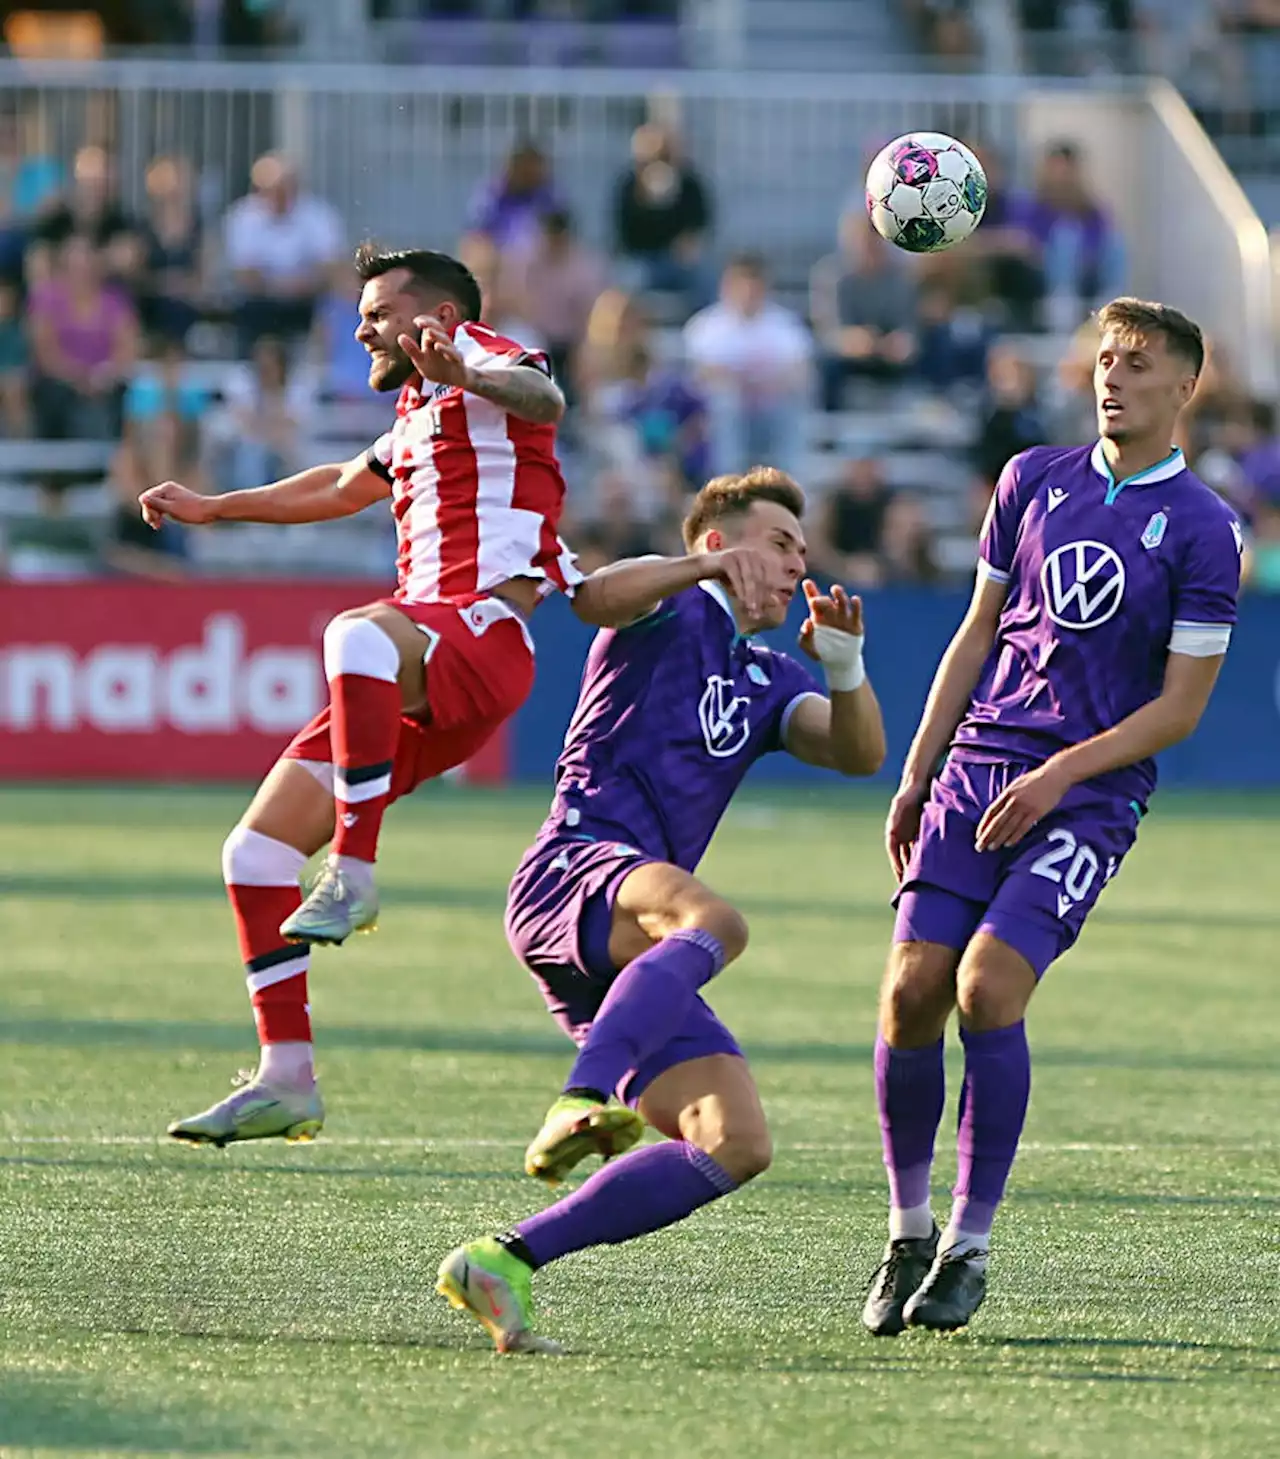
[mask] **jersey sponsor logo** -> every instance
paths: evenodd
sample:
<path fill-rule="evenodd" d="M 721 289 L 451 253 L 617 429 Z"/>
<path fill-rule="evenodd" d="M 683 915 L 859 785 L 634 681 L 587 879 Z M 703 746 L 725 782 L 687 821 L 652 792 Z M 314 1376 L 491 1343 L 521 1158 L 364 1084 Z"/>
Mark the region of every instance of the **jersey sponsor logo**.
<path fill-rule="evenodd" d="M 1124 563 L 1111 546 L 1092 540 L 1082 540 L 1062 545 L 1047 555 L 1041 571 L 1041 585 L 1048 614 L 1057 625 L 1074 630 L 1092 629 L 1102 625 L 1116 614 L 1123 598 L 1126 578 Z"/>
<path fill-rule="evenodd" d="M 1163 510 L 1155 512 L 1148 522 L 1141 536 L 1141 545 L 1148 550 L 1152 550 L 1159 546 L 1165 535 L 1169 520 L 1167 514 Z"/>
<path fill-rule="evenodd" d="M 712 674 L 708 679 L 698 704 L 698 716 L 708 754 L 718 758 L 728 758 L 740 752 L 746 744 L 750 733 L 748 714 L 749 698 L 735 694 L 733 680 Z"/>
<path fill-rule="evenodd" d="M 1051 513 L 1066 500 L 1069 494 L 1066 490 L 1058 487 L 1050 487 L 1048 490 L 1048 512 Z"/>

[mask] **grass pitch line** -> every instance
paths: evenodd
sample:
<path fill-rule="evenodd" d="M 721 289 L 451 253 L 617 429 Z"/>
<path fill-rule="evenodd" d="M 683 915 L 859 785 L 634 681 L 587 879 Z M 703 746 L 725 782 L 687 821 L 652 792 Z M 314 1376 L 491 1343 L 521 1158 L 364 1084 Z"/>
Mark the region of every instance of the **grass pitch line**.
<path fill-rule="evenodd" d="M 470 1149 L 523 1149 L 528 1141 L 515 1139 L 465 1138 L 435 1140 L 428 1137 L 371 1137 L 322 1135 L 310 1145 L 313 1149 L 326 1147 L 437 1151 L 464 1151 Z M 29 1135 L 0 1135 L 0 1144 L 14 1146 L 174 1148 L 175 1142 L 165 1135 Z M 1161 1151 L 1178 1151 L 1194 1148 L 1193 1142 L 1145 1143 L 1079 1142 L 1030 1142 L 1020 1144 L 1020 1152 L 1053 1154 L 1080 1153 L 1122 1154 Z M 849 1154 L 879 1153 L 879 1143 L 852 1142 L 799 1142 L 783 1145 L 781 1149 L 801 1153 L 830 1154 Z M 1237 1148 L 1255 1150 L 1256 1146 L 1226 1147 L 1215 1141 L 1214 1149 Z M 248 1143 L 263 1145 L 270 1142 L 257 1141 Z"/>

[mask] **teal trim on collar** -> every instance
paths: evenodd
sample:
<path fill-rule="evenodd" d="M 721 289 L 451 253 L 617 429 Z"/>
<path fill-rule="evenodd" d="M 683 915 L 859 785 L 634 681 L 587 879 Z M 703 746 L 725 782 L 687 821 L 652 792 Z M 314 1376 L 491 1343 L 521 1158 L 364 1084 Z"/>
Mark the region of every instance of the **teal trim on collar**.
<path fill-rule="evenodd" d="M 1185 458 L 1180 448 L 1174 447 L 1167 458 L 1117 483 L 1099 440 L 1091 452 L 1090 463 L 1093 468 L 1107 483 L 1105 505 L 1112 505 L 1127 486 L 1152 484 L 1170 479 L 1187 469 Z"/>
<path fill-rule="evenodd" d="M 736 614 L 721 584 L 712 580 L 702 580 L 696 585 L 721 606 L 732 622 L 734 629 L 734 644 L 744 637 L 738 630 Z"/>

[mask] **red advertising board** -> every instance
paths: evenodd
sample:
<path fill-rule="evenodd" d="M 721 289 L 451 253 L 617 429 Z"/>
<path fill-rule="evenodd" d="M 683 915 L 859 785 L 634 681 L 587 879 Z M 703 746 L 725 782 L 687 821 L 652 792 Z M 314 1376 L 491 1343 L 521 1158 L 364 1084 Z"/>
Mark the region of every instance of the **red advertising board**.
<path fill-rule="evenodd" d="M 178 585 L 107 581 L 48 584 L 0 584 L 0 778 L 207 780 L 242 780 L 260 778 L 290 738 L 326 701 L 320 642 L 326 624 L 337 612 L 387 595 L 383 584 L 208 582 Z M 468 779 L 501 779 L 506 752 L 499 736 L 468 768 Z"/>

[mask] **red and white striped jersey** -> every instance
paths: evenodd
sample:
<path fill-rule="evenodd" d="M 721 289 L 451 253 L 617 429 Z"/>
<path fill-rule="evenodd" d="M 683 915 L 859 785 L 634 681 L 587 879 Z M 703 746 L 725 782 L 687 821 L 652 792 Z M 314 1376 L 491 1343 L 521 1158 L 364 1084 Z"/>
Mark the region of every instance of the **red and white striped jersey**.
<path fill-rule="evenodd" d="M 399 394 L 396 423 L 367 451 L 369 465 L 390 483 L 398 536 L 397 597 L 416 602 L 474 596 L 517 576 L 541 579 L 543 592 L 571 590 L 581 579 L 572 555 L 556 533 L 566 492 L 555 450 L 555 427 L 516 419 L 489 401 L 458 388 L 422 382 L 422 389 L 407 384 Z M 550 373 L 545 354 L 528 350 L 477 322 L 457 325 L 454 340 L 466 365 L 478 371 L 522 364 Z"/>

